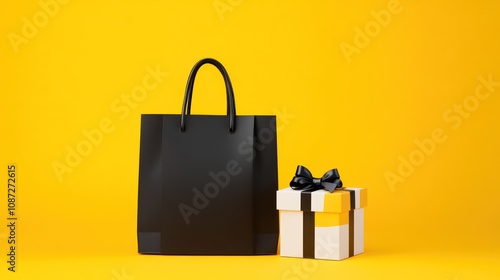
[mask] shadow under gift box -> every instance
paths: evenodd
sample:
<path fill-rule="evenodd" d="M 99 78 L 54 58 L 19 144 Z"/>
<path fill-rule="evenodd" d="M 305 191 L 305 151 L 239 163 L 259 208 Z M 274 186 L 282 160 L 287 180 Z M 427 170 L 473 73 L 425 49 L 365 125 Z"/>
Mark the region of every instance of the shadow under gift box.
<path fill-rule="evenodd" d="M 364 208 L 367 204 L 367 188 L 347 188 L 337 189 L 331 193 L 325 190 L 307 191 L 292 190 L 291 188 L 287 188 L 277 191 L 277 208 L 280 213 L 280 256 L 336 260 L 341 260 L 364 252 Z"/>

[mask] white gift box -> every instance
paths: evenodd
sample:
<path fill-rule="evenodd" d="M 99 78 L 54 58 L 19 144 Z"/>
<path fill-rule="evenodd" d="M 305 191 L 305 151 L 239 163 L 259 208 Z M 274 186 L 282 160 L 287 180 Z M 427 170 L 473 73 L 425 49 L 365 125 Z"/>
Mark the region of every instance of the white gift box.
<path fill-rule="evenodd" d="M 280 213 L 280 256 L 335 260 L 341 260 L 364 252 L 364 208 L 367 203 L 367 188 L 348 188 L 336 189 L 331 193 L 325 190 L 307 191 L 294 190 L 288 188 L 277 191 L 277 208 Z"/>

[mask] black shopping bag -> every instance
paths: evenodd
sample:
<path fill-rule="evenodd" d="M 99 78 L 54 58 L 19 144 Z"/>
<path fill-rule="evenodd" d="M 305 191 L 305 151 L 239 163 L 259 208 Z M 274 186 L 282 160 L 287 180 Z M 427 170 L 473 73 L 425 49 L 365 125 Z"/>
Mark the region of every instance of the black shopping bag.
<path fill-rule="evenodd" d="M 138 253 L 178 255 L 235 255 L 276 254 L 279 229 L 278 224 L 278 213 L 276 209 L 277 171 L 276 116 L 237 116 L 233 91 L 228 74 L 221 63 L 211 58 L 206 58 L 196 64 L 189 75 L 181 114 L 143 114 L 141 120 L 138 208 Z M 205 64 L 211 64 L 217 67 L 223 76 L 226 85 L 227 115 L 190 115 L 190 109 L 195 77 L 200 67 Z"/>

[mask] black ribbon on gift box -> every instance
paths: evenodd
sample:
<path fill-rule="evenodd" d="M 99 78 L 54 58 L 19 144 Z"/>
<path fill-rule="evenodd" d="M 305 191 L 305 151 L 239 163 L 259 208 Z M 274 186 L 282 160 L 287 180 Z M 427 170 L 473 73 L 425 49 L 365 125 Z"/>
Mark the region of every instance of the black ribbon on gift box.
<path fill-rule="evenodd" d="M 328 171 L 320 178 L 314 178 L 311 173 L 306 167 L 299 165 L 297 168 L 295 175 L 290 183 L 290 187 L 295 190 L 312 191 L 322 189 L 326 189 L 330 192 L 332 192 L 337 188 L 341 188 L 343 184 L 340 178 L 339 173 L 337 169 L 332 169 Z"/>
<path fill-rule="evenodd" d="M 295 175 L 290 183 L 292 189 L 301 191 L 301 211 L 303 211 L 303 257 L 315 259 L 315 213 L 311 211 L 311 193 L 321 189 L 325 189 L 332 193 L 337 188 L 341 188 L 343 184 L 341 180 L 337 169 L 332 169 L 328 171 L 320 178 L 314 178 L 311 173 L 306 167 L 299 165 L 297 168 Z M 349 257 L 354 256 L 354 220 L 355 198 L 355 192 L 351 190 L 345 189 L 350 192 L 349 230 Z"/>
<path fill-rule="evenodd" d="M 301 211 L 303 211 L 303 257 L 306 258 L 315 259 L 315 212 L 311 211 L 311 193 L 318 190 L 308 191 L 310 190 L 306 190 L 301 192 Z M 355 191 L 347 189 L 343 190 L 350 192 L 350 199 L 349 222 L 349 257 L 354 256 L 354 221 L 355 199 Z"/>

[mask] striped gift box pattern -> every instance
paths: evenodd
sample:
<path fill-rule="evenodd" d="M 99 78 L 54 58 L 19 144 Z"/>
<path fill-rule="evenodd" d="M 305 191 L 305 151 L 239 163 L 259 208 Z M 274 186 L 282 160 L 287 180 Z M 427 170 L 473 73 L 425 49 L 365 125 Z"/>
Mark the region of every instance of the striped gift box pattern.
<path fill-rule="evenodd" d="M 364 249 L 364 208 L 367 203 L 367 190 L 363 188 L 348 188 L 338 189 L 331 193 L 325 190 L 309 191 L 299 191 L 288 188 L 277 191 L 277 207 L 280 212 L 280 240 L 281 256 L 336 260 L 341 260 L 362 253 Z"/>

